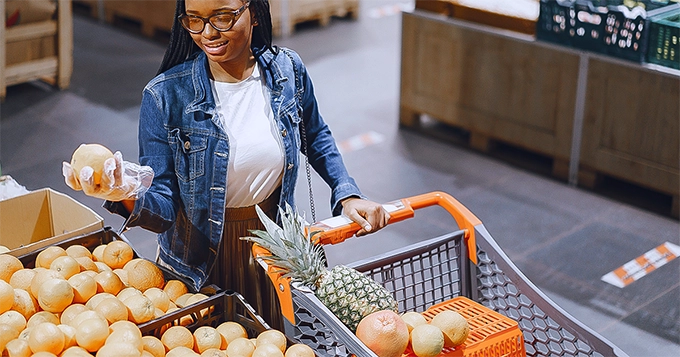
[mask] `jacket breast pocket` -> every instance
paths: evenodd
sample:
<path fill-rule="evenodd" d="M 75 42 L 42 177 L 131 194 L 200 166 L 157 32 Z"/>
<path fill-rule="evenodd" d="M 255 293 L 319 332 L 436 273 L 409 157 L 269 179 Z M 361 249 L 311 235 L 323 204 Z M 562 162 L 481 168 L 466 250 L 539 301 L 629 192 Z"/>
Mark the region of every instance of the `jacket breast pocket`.
<path fill-rule="evenodd" d="M 207 143 L 207 137 L 196 133 L 184 132 L 178 128 L 170 131 L 169 143 L 173 149 L 174 155 L 175 171 L 177 176 L 180 181 L 187 182 L 193 180 L 205 174 L 205 167 Z"/>

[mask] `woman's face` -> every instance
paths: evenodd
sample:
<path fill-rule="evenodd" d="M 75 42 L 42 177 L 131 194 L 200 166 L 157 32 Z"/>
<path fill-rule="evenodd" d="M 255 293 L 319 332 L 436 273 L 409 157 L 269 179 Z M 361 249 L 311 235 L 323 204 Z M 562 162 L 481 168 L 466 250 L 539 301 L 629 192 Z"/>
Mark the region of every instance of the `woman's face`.
<path fill-rule="evenodd" d="M 196 34 L 190 33 L 194 41 L 207 55 L 208 59 L 223 66 L 242 65 L 247 63 L 252 54 L 250 47 L 251 43 L 253 24 L 253 18 L 252 13 L 249 8 L 235 18 L 232 28 L 227 31 L 223 32 L 216 30 L 210 23 L 206 23 L 202 32 Z M 186 14 L 188 15 L 206 18 L 216 14 L 235 11 L 242 7 L 246 1 L 242 0 L 185 0 Z"/>

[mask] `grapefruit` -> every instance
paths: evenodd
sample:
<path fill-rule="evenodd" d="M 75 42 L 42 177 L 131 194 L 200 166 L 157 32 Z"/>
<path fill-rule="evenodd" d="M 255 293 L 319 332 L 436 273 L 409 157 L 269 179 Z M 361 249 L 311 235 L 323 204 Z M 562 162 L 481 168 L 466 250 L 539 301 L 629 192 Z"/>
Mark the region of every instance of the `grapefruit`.
<path fill-rule="evenodd" d="M 71 166 L 78 178 L 82 169 L 82 168 L 88 166 L 92 168 L 93 172 L 93 178 L 94 184 L 99 185 L 101 181 L 101 176 L 103 172 L 105 159 L 113 158 L 113 153 L 107 148 L 99 144 L 81 144 L 73 153 L 71 161 Z"/>
<path fill-rule="evenodd" d="M 364 317 L 357 326 L 356 335 L 368 348 L 381 357 L 399 357 L 403 354 L 407 347 L 409 342 L 409 332 L 406 324 L 397 313 L 391 310 L 379 310 Z"/>

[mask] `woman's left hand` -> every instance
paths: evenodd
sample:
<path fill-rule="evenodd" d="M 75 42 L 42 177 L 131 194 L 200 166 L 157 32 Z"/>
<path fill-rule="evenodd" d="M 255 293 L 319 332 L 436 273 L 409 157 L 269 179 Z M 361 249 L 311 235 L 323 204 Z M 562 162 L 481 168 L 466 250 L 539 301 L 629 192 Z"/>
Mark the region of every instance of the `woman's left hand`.
<path fill-rule="evenodd" d="M 390 218 L 389 214 L 380 204 L 367 200 L 355 197 L 351 197 L 342 201 L 343 211 L 344 215 L 351 219 L 362 227 L 356 234 L 356 236 L 360 236 L 375 232 L 386 226 Z"/>

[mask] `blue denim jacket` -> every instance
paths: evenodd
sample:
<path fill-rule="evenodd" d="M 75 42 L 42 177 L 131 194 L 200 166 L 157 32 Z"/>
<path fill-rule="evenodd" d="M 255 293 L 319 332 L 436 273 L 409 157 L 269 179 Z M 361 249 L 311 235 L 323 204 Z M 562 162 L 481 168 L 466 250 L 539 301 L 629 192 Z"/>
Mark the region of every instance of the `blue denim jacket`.
<path fill-rule="evenodd" d="M 151 80 L 144 89 L 140 113 L 139 132 L 140 164 L 152 167 L 156 175 L 149 191 L 136 201 L 134 209 L 129 215 L 119 202 L 106 202 L 103 206 L 110 211 L 127 217 L 125 227 L 137 226 L 158 233 L 159 257 L 181 275 L 189 279 L 197 290 L 205 283 L 215 262 L 223 230 L 229 154 L 229 141 L 215 114 L 215 101 L 210 87 L 207 58 L 202 51 L 187 61 L 170 69 Z M 257 58 L 267 86 L 271 93 L 271 105 L 284 147 L 285 159 L 280 204 L 288 203 L 294 207 L 294 190 L 301 161 L 300 120 L 304 122 L 309 153 L 309 162 L 331 188 L 331 206 L 335 215 L 341 212 L 340 200 L 352 196 L 362 196 L 355 182 L 348 174 L 330 131 L 319 113 L 311 80 L 299 56 L 292 50 L 281 48 L 277 55 L 268 50 Z"/>

